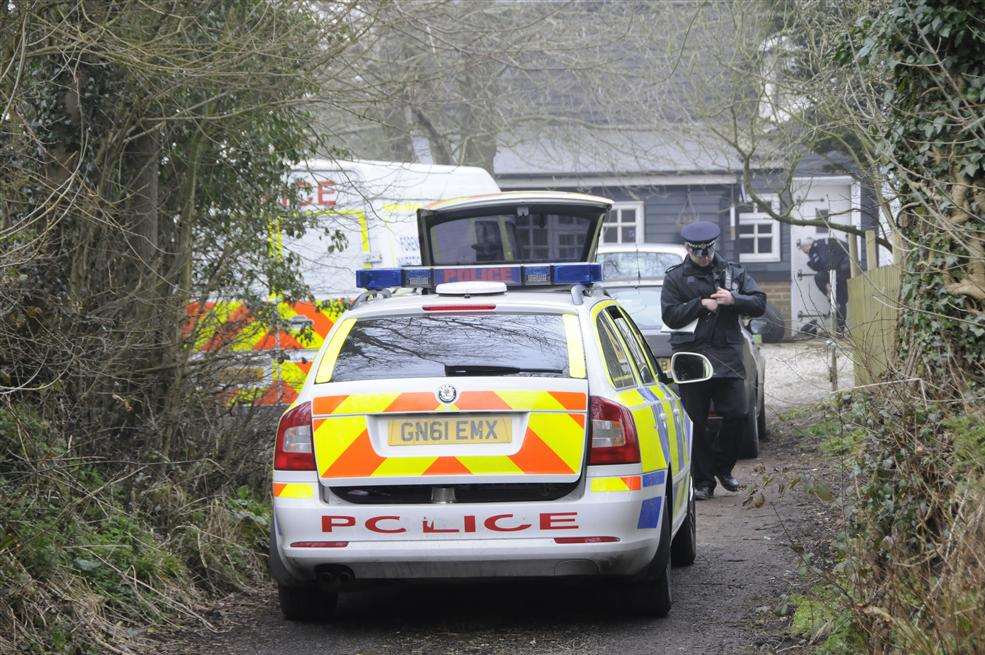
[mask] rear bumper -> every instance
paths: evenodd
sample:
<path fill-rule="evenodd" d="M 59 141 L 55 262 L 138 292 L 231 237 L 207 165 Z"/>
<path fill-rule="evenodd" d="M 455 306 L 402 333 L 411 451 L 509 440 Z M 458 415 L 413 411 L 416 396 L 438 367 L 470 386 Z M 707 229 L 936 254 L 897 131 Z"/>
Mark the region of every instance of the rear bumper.
<path fill-rule="evenodd" d="M 636 473 L 590 477 L 579 491 L 564 499 L 551 502 L 369 505 L 325 501 L 317 482 L 291 482 L 293 497 L 274 497 L 273 553 L 291 577 L 282 584 L 314 579 L 322 567 L 346 567 L 356 580 L 478 578 L 631 575 L 640 571 L 651 561 L 659 545 L 660 523 L 664 518 L 665 477 L 662 473 L 645 476 Z M 605 537 L 603 542 L 581 542 L 588 537 Z M 308 484 L 311 492 L 301 491 Z"/>

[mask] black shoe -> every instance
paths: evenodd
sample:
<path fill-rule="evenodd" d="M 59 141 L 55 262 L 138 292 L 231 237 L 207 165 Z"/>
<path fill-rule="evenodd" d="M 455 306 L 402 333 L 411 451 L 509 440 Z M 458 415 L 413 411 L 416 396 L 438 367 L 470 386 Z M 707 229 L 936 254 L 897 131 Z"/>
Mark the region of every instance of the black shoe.
<path fill-rule="evenodd" d="M 729 492 L 737 492 L 742 488 L 742 484 L 734 477 L 731 474 L 725 475 L 718 474 L 716 477 L 720 484 Z"/>
<path fill-rule="evenodd" d="M 695 500 L 708 500 L 714 497 L 714 489 L 711 487 L 694 487 L 694 496 Z"/>

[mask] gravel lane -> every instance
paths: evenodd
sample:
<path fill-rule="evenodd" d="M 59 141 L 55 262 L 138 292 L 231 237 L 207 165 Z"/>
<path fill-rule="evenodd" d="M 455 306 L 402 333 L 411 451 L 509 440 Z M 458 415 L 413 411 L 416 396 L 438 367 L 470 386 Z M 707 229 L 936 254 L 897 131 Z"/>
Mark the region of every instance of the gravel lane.
<path fill-rule="evenodd" d="M 655 620 L 629 616 L 622 610 L 617 586 L 576 586 L 550 582 L 401 586 L 344 594 L 337 620 L 323 625 L 292 624 L 281 620 L 273 587 L 232 597 L 211 613 L 218 632 L 199 631 L 182 633 L 154 652 L 267 655 L 356 654 L 368 655 L 453 654 L 523 655 L 530 653 L 721 653 L 736 654 L 774 652 L 782 643 L 784 652 L 799 652 L 777 632 L 785 620 L 772 614 L 782 595 L 795 591 L 801 582 L 796 572 L 799 561 L 789 544 L 816 529 L 825 511 L 801 487 L 769 500 L 759 508 L 742 504 L 748 493 L 729 494 L 720 489 L 713 500 L 698 504 L 698 558 L 693 566 L 672 570 L 675 604 L 668 619 Z M 735 471 L 740 479 L 755 483 L 763 472 L 807 473 L 817 466 L 815 450 L 796 435 L 791 423 L 775 417 L 786 408 L 823 399 L 830 393 L 825 345 L 819 341 L 763 346 L 767 362 L 767 406 L 772 439 L 763 445 L 760 459 L 740 462 Z M 846 357 L 840 357 L 839 387 L 851 385 L 851 368 Z"/>
<path fill-rule="evenodd" d="M 830 352 L 827 341 L 817 339 L 808 341 L 773 344 L 763 344 L 762 349 L 766 362 L 765 402 L 768 416 L 772 418 L 792 407 L 822 401 L 831 395 L 832 389 L 829 377 L 830 365 Z M 850 388 L 854 383 L 853 367 L 849 354 L 839 347 L 837 353 L 838 389 Z"/>

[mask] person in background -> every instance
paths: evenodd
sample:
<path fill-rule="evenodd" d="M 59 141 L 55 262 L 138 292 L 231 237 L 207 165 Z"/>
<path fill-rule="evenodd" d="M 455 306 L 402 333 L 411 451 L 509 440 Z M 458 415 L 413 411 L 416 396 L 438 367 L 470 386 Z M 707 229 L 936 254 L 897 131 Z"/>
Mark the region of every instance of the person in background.
<path fill-rule="evenodd" d="M 665 325 L 672 330 L 671 343 L 673 351 L 697 352 L 708 357 L 714 369 L 713 377 L 707 381 L 679 386 L 684 406 L 693 423 L 692 473 L 696 500 L 712 499 L 717 479 L 727 491 L 736 492 L 742 485 L 732 474 L 748 411 L 744 382 L 745 372 L 742 356 L 742 337 L 739 321 L 740 316 L 762 317 L 766 308 L 766 295 L 740 266 L 724 260 L 716 252 L 721 229 L 715 223 L 700 221 L 685 226 L 681 232 L 689 256 L 684 262 L 667 269 L 661 295 L 662 318 Z M 707 434 L 708 414 L 712 402 L 723 421 L 715 444 Z M 682 331 L 694 322 L 693 332 Z"/>
<path fill-rule="evenodd" d="M 850 276 L 850 261 L 847 245 L 838 239 L 832 238 L 814 240 L 809 237 L 798 241 L 798 246 L 808 257 L 807 265 L 816 272 L 814 279 L 815 284 L 826 297 L 830 297 L 831 287 L 830 272 L 834 270 L 836 274 L 835 293 L 836 327 L 838 335 L 843 335 L 845 330 L 847 314 L 848 290 L 848 280 Z"/>

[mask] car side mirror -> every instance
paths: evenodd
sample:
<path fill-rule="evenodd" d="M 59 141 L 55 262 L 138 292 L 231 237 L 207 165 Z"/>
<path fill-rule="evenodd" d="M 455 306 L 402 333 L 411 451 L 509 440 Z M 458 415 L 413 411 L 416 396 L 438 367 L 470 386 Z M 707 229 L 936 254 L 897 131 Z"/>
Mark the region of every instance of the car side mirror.
<path fill-rule="evenodd" d="M 705 381 L 711 378 L 714 372 L 712 364 L 704 355 L 686 352 L 673 353 L 671 360 L 671 375 L 676 384 L 685 384 Z"/>

